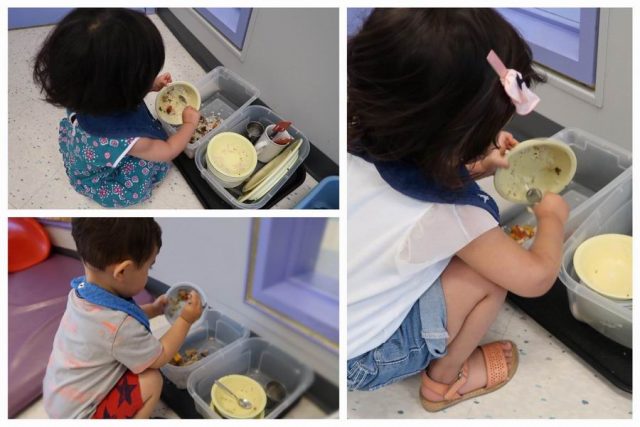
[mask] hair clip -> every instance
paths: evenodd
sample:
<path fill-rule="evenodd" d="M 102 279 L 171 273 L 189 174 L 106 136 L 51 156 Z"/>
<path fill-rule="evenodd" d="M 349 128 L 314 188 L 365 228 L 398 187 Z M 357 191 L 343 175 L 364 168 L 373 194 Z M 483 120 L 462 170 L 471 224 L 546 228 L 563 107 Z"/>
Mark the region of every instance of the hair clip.
<path fill-rule="evenodd" d="M 520 73 L 512 69 L 507 69 L 503 62 L 492 49 L 487 56 L 487 60 L 498 75 L 507 95 L 511 98 L 512 102 L 516 108 L 516 112 L 520 115 L 525 115 L 533 111 L 541 99 L 528 88 Z"/>

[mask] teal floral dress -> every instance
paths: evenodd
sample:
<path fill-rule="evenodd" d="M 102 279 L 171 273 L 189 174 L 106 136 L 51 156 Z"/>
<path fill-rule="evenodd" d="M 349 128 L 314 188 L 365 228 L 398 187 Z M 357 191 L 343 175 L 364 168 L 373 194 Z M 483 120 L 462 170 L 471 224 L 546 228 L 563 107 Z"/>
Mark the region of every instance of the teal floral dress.
<path fill-rule="evenodd" d="M 59 149 L 63 157 L 65 168 L 71 184 L 77 192 L 90 198 L 105 207 L 127 207 L 149 199 L 154 186 L 164 179 L 170 167 L 169 163 L 147 161 L 127 154 L 139 138 L 133 136 L 121 137 L 108 137 L 87 133 L 79 124 L 77 119 L 72 115 L 61 120 L 59 130 Z"/>

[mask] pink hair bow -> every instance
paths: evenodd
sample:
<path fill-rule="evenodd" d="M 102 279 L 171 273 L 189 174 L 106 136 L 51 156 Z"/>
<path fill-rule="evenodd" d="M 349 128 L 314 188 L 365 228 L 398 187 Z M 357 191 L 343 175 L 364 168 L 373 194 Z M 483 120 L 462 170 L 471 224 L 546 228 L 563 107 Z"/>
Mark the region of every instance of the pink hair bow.
<path fill-rule="evenodd" d="M 541 99 L 528 88 L 520 73 L 512 69 L 507 69 L 502 61 L 492 49 L 487 56 L 487 60 L 498 75 L 507 95 L 511 98 L 512 102 L 516 108 L 516 112 L 520 115 L 525 115 L 533 111 Z"/>

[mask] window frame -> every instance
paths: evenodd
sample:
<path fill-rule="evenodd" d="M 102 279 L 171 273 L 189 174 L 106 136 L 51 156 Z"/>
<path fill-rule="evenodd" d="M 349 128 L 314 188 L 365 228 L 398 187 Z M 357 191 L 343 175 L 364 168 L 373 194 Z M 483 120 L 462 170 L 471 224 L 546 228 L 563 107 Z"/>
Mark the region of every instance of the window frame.
<path fill-rule="evenodd" d="M 578 26 L 568 25 L 558 19 L 554 19 L 548 10 L 532 8 L 496 8 L 498 12 L 513 25 L 514 25 L 527 41 L 531 48 L 534 56 L 534 60 L 542 66 L 551 70 L 589 88 L 594 89 L 596 83 L 598 59 L 598 44 L 600 13 L 600 8 L 580 8 L 580 22 Z M 573 37 L 578 43 L 577 59 L 571 58 L 559 52 L 528 38 L 526 33 L 542 31 L 545 27 L 559 33 L 571 33 Z M 517 24 L 516 19 L 525 19 L 527 23 L 527 31 Z"/>
<path fill-rule="evenodd" d="M 327 277 L 313 273 L 328 218 L 255 218 L 252 224 L 249 264 L 245 294 L 245 302 L 264 312 L 289 327 L 330 349 L 337 351 L 339 339 L 339 296 L 324 292 L 313 285 L 314 281 L 329 280 Z"/>
<path fill-rule="evenodd" d="M 194 11 L 214 29 L 219 33 L 235 48 L 242 53 L 247 41 L 253 8 L 227 8 L 230 9 L 238 9 L 240 13 L 236 30 L 235 31 L 215 15 L 206 8 L 194 8 Z"/>

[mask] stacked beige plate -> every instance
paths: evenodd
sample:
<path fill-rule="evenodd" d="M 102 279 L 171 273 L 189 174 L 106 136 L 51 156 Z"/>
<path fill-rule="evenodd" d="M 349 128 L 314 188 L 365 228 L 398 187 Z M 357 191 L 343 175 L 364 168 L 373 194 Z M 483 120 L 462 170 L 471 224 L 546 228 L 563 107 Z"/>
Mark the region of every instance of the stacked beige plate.
<path fill-rule="evenodd" d="M 266 194 L 280 181 L 295 164 L 299 156 L 299 150 L 304 140 L 298 139 L 290 144 L 285 150 L 267 164 L 250 178 L 243 187 L 243 193 L 238 199 L 240 203 L 250 200 L 258 200 Z"/>

